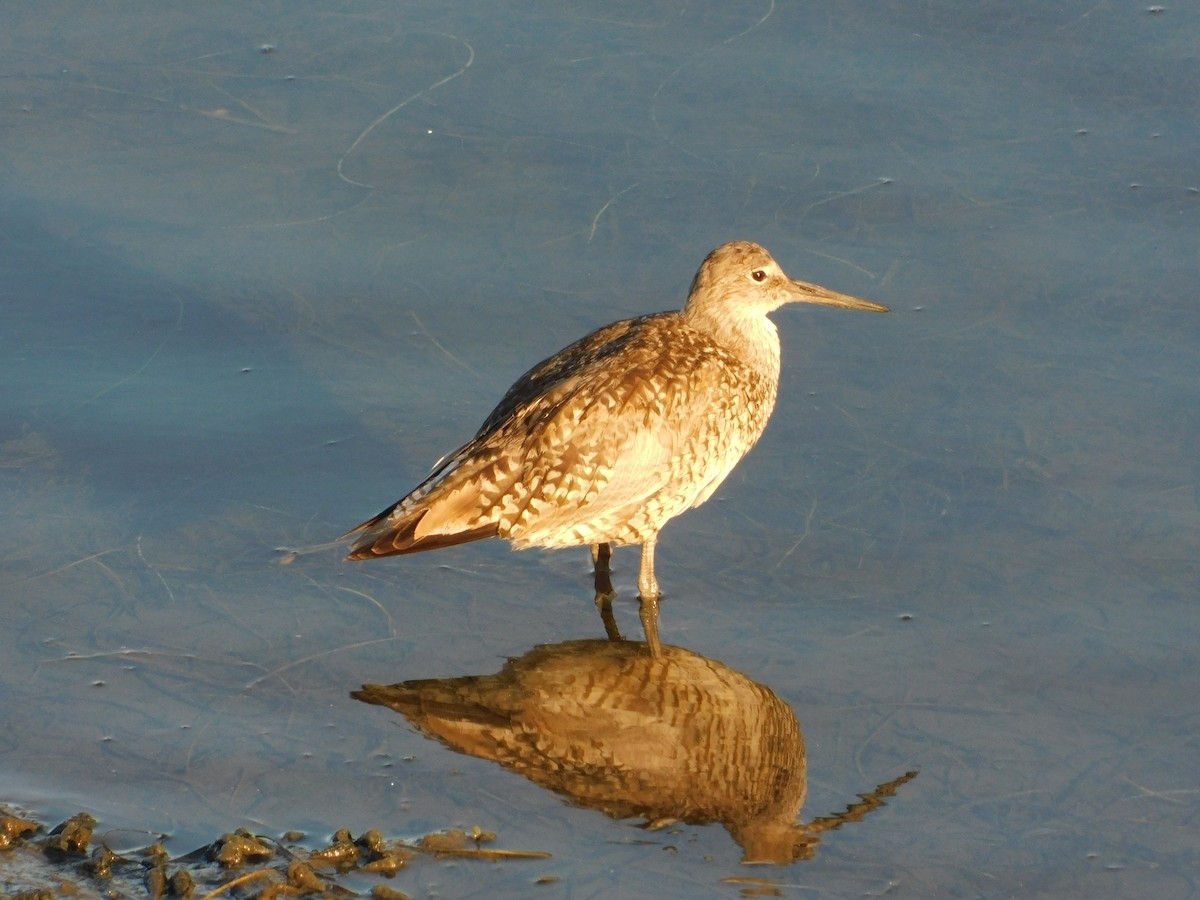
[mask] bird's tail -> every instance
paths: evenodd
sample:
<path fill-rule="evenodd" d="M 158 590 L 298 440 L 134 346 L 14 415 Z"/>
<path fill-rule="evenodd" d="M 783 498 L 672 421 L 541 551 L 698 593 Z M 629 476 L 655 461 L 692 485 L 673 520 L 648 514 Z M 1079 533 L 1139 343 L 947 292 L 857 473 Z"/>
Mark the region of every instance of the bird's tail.
<path fill-rule="evenodd" d="M 357 535 L 346 559 L 357 560 L 436 549 L 497 536 L 499 529 L 488 493 L 496 491 L 494 467 L 488 461 L 466 459 L 448 471 L 439 471 L 405 498 L 343 535 L 343 539 Z"/>
<path fill-rule="evenodd" d="M 493 522 L 450 533 L 419 533 L 420 523 L 430 511 L 428 507 L 421 507 L 403 518 L 391 519 L 389 510 L 355 528 L 344 537 L 359 534 L 351 546 L 347 556 L 348 560 L 370 559 L 382 556 L 413 553 L 441 548 L 488 538 L 498 535 L 498 525 Z"/>

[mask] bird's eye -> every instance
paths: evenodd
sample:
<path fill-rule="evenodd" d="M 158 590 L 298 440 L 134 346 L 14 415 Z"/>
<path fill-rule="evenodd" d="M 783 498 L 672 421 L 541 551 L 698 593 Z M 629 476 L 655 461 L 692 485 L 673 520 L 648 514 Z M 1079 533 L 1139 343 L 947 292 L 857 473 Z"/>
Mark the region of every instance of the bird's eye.
<path fill-rule="evenodd" d="M 760 269 L 752 270 L 751 277 L 757 282 L 761 282 L 765 280 L 767 276 L 765 270 Z"/>

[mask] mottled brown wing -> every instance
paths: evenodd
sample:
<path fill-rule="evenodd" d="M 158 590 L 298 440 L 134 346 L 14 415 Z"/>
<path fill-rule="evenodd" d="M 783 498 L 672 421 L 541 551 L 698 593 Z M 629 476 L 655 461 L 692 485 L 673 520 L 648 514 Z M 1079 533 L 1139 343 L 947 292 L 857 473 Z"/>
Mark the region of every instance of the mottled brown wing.
<path fill-rule="evenodd" d="M 354 560 L 432 549 L 496 535 L 496 523 L 484 523 L 434 537 L 426 533 L 429 523 L 418 533 L 426 516 L 436 504 L 445 520 L 453 511 L 437 495 L 449 493 L 455 486 L 476 481 L 511 483 L 511 477 L 494 473 L 497 465 L 505 460 L 495 452 L 499 445 L 511 452 L 512 438 L 493 440 L 498 431 L 519 432 L 515 425 L 550 416 L 560 399 L 571 395 L 573 386 L 596 364 L 621 351 L 631 337 L 640 333 L 643 322 L 665 316 L 679 317 L 679 313 L 663 313 L 616 322 L 600 328 L 528 370 L 509 389 L 471 441 L 439 460 L 430 474 L 406 496 L 342 536 L 344 538 L 359 534 L 346 558 Z"/>
<path fill-rule="evenodd" d="M 618 352 L 645 327 L 644 323 L 663 317 L 679 317 L 678 312 L 666 312 L 619 321 L 600 328 L 532 367 L 513 384 L 476 433 L 475 439 L 479 440 L 512 418 L 519 408 L 530 401 L 550 391 L 557 385 Z"/>
<path fill-rule="evenodd" d="M 748 446 L 738 439 L 730 380 L 751 376 L 738 361 L 701 333 L 681 325 L 675 313 L 620 322 L 584 339 L 523 376 L 488 419 L 478 437 L 450 457 L 414 492 L 363 526 L 350 558 L 413 552 L 494 535 L 510 538 L 516 546 L 566 546 L 603 541 L 638 542 L 654 535 L 666 520 L 697 502 L 697 496 L 723 479 L 743 450 L 730 458 L 729 446 Z"/>

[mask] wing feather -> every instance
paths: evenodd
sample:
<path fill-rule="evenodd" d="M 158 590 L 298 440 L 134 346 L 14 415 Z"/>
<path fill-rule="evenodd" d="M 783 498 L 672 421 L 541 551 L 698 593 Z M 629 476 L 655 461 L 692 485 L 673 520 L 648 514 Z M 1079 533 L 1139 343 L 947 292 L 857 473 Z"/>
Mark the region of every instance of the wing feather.
<path fill-rule="evenodd" d="M 562 546 L 603 541 L 636 543 L 655 533 L 666 519 L 708 498 L 747 448 L 737 417 L 753 416 L 754 440 L 762 430 L 774 399 L 774 386 L 762 379 L 770 400 L 761 411 L 734 408 L 729 380 L 760 377 L 701 332 L 684 326 L 679 313 L 663 313 L 608 325 L 526 372 L 509 390 L 471 441 L 449 456 L 409 495 L 350 533 L 359 533 L 349 558 L 412 552 L 497 535 L 511 539 L 515 546 Z"/>

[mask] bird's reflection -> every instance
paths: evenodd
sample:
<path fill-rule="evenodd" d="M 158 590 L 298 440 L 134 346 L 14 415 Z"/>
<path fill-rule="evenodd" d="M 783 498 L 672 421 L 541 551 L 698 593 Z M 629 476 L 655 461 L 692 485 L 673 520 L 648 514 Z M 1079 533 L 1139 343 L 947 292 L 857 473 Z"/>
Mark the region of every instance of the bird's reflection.
<path fill-rule="evenodd" d="M 650 829 L 681 821 L 691 824 L 721 823 L 744 851 L 743 862 L 787 863 L 812 856 L 821 832 L 861 818 L 917 773 L 911 772 L 877 788 L 841 813 L 802 823 L 797 820 L 807 787 L 806 752 L 800 725 L 789 706 L 766 687 L 720 663 L 677 647 L 664 646 L 662 656 L 651 657 L 641 644 L 618 641 L 584 640 L 537 647 L 493 675 L 409 681 L 392 685 L 366 685 L 352 696 L 365 702 L 387 706 L 403 714 L 416 728 L 459 752 L 491 760 L 583 806 L 598 809 L 615 818 L 642 818 Z"/>

